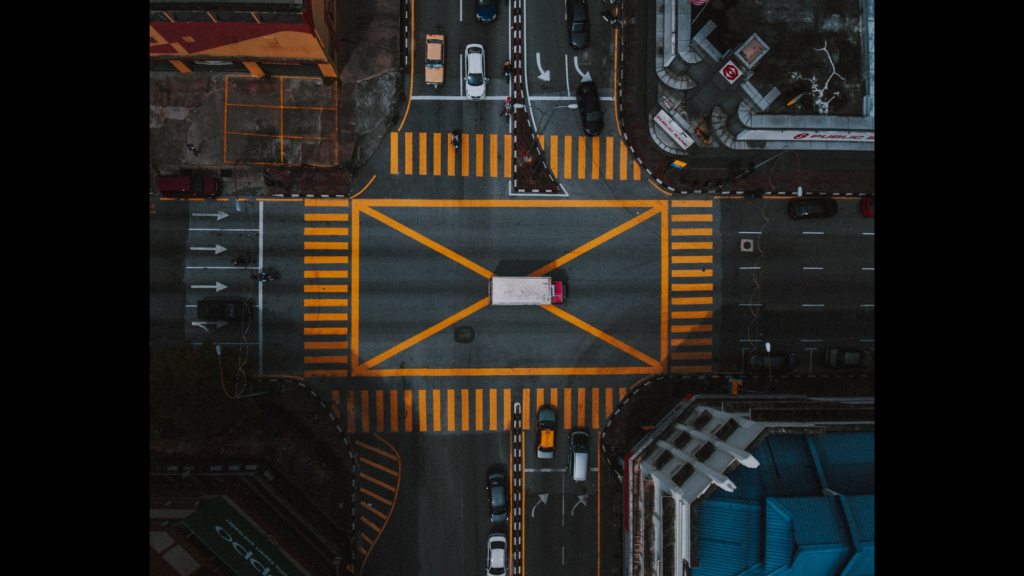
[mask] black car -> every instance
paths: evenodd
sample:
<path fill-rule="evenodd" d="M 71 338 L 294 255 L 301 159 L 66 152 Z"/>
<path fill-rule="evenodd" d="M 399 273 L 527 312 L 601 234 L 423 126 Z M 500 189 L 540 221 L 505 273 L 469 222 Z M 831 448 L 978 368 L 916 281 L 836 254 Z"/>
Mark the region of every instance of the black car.
<path fill-rule="evenodd" d="M 817 218 L 827 218 L 835 216 L 838 210 L 836 200 L 829 198 L 796 198 L 789 201 L 788 207 L 789 215 L 794 219 Z"/>
<path fill-rule="evenodd" d="M 825 358 L 826 366 L 837 368 L 868 368 L 872 366 L 873 360 L 870 350 L 860 350 L 829 348 L 825 350 Z"/>
<path fill-rule="evenodd" d="M 241 300 L 234 301 L 222 300 L 202 300 L 197 303 L 198 315 L 199 320 L 238 320 L 247 319 L 250 315 L 249 303 Z"/>
<path fill-rule="evenodd" d="M 766 374 L 770 372 L 775 373 L 791 370 L 797 362 L 795 353 L 749 353 L 748 358 L 747 367 L 750 372 Z"/>
<path fill-rule="evenodd" d="M 587 10 L 587 6 L 585 0 L 566 0 L 565 4 L 566 12 L 565 18 L 569 34 L 570 47 L 578 49 L 586 48 L 589 43 L 589 26 Z"/>
<path fill-rule="evenodd" d="M 576 99 L 583 126 L 584 133 L 590 136 L 599 136 L 603 128 L 603 115 L 597 90 L 595 83 L 591 81 L 581 82 L 576 91 Z"/>
<path fill-rule="evenodd" d="M 488 509 L 491 522 L 502 522 L 508 519 L 508 502 L 505 489 L 506 483 L 506 478 L 502 471 L 495 470 L 488 473 L 487 480 Z"/>

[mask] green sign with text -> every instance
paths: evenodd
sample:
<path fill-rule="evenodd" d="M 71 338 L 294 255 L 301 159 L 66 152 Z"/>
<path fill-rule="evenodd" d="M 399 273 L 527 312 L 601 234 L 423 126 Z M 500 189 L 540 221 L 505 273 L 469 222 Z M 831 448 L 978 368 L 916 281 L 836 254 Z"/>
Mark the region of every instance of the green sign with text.
<path fill-rule="evenodd" d="M 183 523 L 205 544 L 210 548 L 240 576 L 298 576 L 302 574 L 270 541 L 268 535 L 263 535 L 250 524 L 240 513 L 222 498 L 219 497 L 208 502 L 184 519 Z"/>

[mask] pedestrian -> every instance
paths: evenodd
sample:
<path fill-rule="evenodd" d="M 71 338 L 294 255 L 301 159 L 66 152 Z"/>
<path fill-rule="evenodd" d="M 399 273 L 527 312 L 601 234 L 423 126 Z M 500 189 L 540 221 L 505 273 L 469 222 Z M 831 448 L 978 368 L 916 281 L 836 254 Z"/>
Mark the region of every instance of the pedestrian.
<path fill-rule="evenodd" d="M 619 21 L 611 12 L 606 10 L 601 13 L 602 18 L 607 22 L 609 22 L 613 26 L 618 26 Z"/>
<path fill-rule="evenodd" d="M 187 151 L 192 152 L 195 156 L 199 156 L 197 148 L 190 143 L 187 143 L 186 146 Z"/>

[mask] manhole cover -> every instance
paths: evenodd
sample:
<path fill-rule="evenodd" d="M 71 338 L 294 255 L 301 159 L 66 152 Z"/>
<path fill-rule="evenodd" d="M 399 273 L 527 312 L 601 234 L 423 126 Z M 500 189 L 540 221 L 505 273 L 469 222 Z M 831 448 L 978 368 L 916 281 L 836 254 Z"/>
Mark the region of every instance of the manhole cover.
<path fill-rule="evenodd" d="M 468 326 L 460 326 L 455 329 L 455 341 L 459 343 L 471 343 L 475 337 L 475 333 L 473 328 Z"/>

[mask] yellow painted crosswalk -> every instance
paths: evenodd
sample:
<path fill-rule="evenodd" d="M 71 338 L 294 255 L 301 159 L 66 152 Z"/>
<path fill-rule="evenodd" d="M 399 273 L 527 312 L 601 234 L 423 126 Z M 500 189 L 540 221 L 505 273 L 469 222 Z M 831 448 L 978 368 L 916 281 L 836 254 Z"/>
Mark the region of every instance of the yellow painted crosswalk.
<path fill-rule="evenodd" d="M 390 175 L 430 176 L 495 177 L 512 178 L 513 143 L 511 134 L 462 134 L 458 152 L 453 148 L 448 134 L 417 132 L 391 132 L 389 141 Z M 642 171 L 639 164 L 629 159 L 628 150 L 624 142 L 616 137 L 552 136 L 538 136 L 538 142 L 548 158 L 554 177 L 564 179 L 615 180 L 636 180 L 640 180 Z"/>
<path fill-rule="evenodd" d="M 670 214 L 670 290 L 671 296 L 670 329 L 671 373 L 708 373 L 712 371 L 712 341 L 714 298 L 714 257 L 713 200 L 672 200 Z"/>
<path fill-rule="evenodd" d="M 471 432 L 509 430 L 512 407 L 515 402 L 523 402 L 523 429 L 530 429 L 533 416 L 539 406 L 552 406 L 559 412 L 559 427 L 566 430 L 576 427 L 599 429 L 628 389 L 624 387 L 556 388 L 527 388 L 514 392 L 509 388 L 469 389 L 399 390 L 353 390 L 332 392 L 333 408 L 337 417 L 343 419 L 348 433 L 367 432 Z"/>
<path fill-rule="evenodd" d="M 350 227 L 350 208 L 348 199 L 305 199 L 304 253 L 303 318 L 304 377 L 346 377 L 349 373 L 348 340 L 350 319 L 349 312 Z"/>

